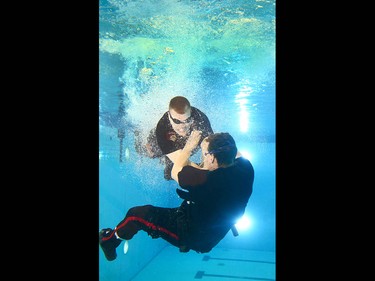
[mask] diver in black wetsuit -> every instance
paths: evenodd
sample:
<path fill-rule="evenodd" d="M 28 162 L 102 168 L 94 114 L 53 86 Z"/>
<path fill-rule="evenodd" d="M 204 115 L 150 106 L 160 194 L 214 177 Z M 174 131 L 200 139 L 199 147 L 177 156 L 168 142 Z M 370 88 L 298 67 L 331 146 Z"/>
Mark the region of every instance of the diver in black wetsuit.
<path fill-rule="evenodd" d="M 207 136 L 213 133 L 209 119 L 202 111 L 190 105 L 189 100 L 181 96 L 176 96 L 170 100 L 169 107 L 169 111 L 165 112 L 158 122 L 156 127 L 150 131 L 146 144 L 142 146 L 142 142 L 139 138 L 140 135 L 136 132 L 136 144 L 135 146 L 138 153 L 153 158 L 157 158 L 162 157 L 162 159 L 165 163 L 164 178 L 171 181 L 171 172 L 173 164 L 167 155 L 169 154 L 183 148 L 192 130 L 198 130 L 202 132 L 202 135 L 198 145 Z M 199 146 L 193 152 L 194 155 L 199 150 Z"/>
<path fill-rule="evenodd" d="M 181 188 L 176 190 L 178 194 L 183 200 L 180 206 L 175 208 L 164 208 L 151 205 L 138 206 L 130 208 L 123 220 L 119 222 L 114 229 L 108 228 L 102 229 L 99 233 L 99 244 L 104 253 L 107 260 L 111 261 L 117 258 L 116 249 L 123 240 L 130 240 L 140 229 L 146 232 L 153 238 L 161 238 L 179 248 L 180 252 L 186 252 L 193 250 L 199 253 L 207 253 L 220 242 L 230 230 L 236 235 L 234 224 L 244 213 L 253 189 L 254 175 L 254 170 L 250 161 L 242 157 L 238 151 L 234 140 L 229 133 L 216 133 L 210 135 L 201 141 L 201 132 L 194 129 L 183 148 L 169 155 L 174 164 L 172 171 L 172 178 L 178 183 Z M 200 141 L 203 161 L 200 165 L 189 161 L 189 157 L 196 148 Z"/>

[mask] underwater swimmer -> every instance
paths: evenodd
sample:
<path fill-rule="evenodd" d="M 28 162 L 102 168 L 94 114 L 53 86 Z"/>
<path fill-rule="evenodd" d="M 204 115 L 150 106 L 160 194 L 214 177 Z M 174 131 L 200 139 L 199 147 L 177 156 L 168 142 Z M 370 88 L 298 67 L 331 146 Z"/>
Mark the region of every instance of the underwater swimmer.
<path fill-rule="evenodd" d="M 178 183 L 180 188 L 176 189 L 177 194 L 183 200 L 180 206 L 172 208 L 157 207 L 149 204 L 130 208 L 123 219 L 113 228 L 105 228 L 99 231 L 99 244 L 107 260 L 112 261 L 117 257 L 116 249 L 124 240 L 127 247 L 127 241 L 132 239 L 140 230 L 145 231 L 152 239 L 161 238 L 178 248 L 180 252 L 186 253 L 192 250 L 198 253 L 206 253 L 211 251 L 226 235 L 234 226 L 236 222 L 244 213 L 253 190 L 254 170 L 250 161 L 242 157 L 238 151 L 234 140 L 229 133 L 216 133 L 208 136 L 201 141 L 201 132 L 194 130 L 190 135 L 184 147 L 170 156 L 174 162 L 172 170 L 172 178 Z M 203 168 L 194 166 L 190 160 L 192 153 L 197 147 L 199 142 L 203 161 Z"/>
<path fill-rule="evenodd" d="M 181 149 L 185 146 L 187 140 L 193 129 L 202 131 L 198 146 L 204 138 L 213 133 L 212 127 L 208 118 L 202 111 L 190 105 L 190 103 L 188 99 L 182 96 L 174 96 L 169 103 L 169 110 L 165 112 L 157 124 L 155 128 L 150 131 L 146 144 L 144 146 L 141 141 L 139 134 L 136 134 L 136 148 L 137 152 L 151 158 L 161 158 L 165 164 L 164 174 L 164 178 L 168 180 L 172 180 L 171 173 L 173 163 L 167 155 Z M 192 153 L 195 154 L 199 149 L 199 145 Z"/>

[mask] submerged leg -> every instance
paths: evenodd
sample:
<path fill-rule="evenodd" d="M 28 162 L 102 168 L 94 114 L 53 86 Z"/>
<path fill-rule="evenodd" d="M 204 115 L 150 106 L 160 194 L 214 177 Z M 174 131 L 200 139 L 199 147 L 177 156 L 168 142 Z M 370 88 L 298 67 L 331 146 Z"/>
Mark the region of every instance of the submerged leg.
<path fill-rule="evenodd" d="M 177 222 L 176 217 L 178 208 L 167 208 L 155 207 L 151 205 L 146 205 L 144 206 L 139 206 L 129 209 L 124 219 L 118 224 L 114 230 L 109 228 L 103 229 L 99 232 L 99 243 L 108 261 L 115 260 L 117 256 L 116 252 L 116 248 L 121 244 L 122 240 L 130 240 L 140 229 L 146 232 L 153 238 L 158 238 L 160 237 L 178 248 L 179 242 L 179 237 L 177 234 Z"/>
<path fill-rule="evenodd" d="M 117 225 L 115 230 L 122 239 L 130 240 L 140 229 L 146 232 L 153 238 L 162 238 L 174 245 L 177 245 L 179 238 L 177 234 L 177 224 L 176 222 L 177 208 L 163 208 L 150 205 L 143 206 L 139 206 L 129 209 L 124 219 Z"/>

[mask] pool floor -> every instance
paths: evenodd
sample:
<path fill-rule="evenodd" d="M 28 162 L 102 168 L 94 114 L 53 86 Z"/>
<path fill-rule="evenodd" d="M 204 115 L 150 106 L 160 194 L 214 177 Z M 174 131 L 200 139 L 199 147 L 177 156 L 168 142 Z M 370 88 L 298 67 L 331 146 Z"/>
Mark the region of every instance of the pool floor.
<path fill-rule="evenodd" d="M 135 276 L 130 280 L 135 281 L 160 280 L 165 281 L 184 281 L 201 279 L 214 281 L 223 280 L 254 280 L 275 281 L 275 252 L 252 251 L 239 249 L 228 249 L 217 247 L 210 252 L 205 254 L 199 254 L 193 251 L 186 253 L 180 253 L 178 249 L 172 246 L 167 246 L 157 255 Z"/>

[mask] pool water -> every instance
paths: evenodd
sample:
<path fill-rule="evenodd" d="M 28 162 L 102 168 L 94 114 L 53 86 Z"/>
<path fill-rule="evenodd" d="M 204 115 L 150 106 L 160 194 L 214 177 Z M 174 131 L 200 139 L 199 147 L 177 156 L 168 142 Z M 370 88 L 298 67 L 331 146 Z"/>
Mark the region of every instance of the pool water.
<path fill-rule="evenodd" d="M 251 279 L 260 280 L 275 280 L 275 216 L 275 5 L 275 1 L 193 1 L 181 0 L 149 1 L 99 0 L 99 216 L 98 229 L 115 226 L 132 206 L 150 204 L 165 207 L 176 207 L 181 202 L 175 191 L 177 184 L 173 181 L 166 181 L 163 176 L 164 165 L 157 159 L 149 159 L 138 154 L 135 149 L 134 131 L 145 137 L 168 108 L 169 101 L 173 96 L 182 95 L 188 98 L 192 105 L 203 111 L 209 117 L 214 132 L 228 132 L 235 138 L 239 150 L 252 162 L 255 172 L 253 192 L 245 214 L 249 224 L 247 229 L 239 228 L 239 236 L 235 237 L 230 233 L 209 254 L 181 253 L 161 239 L 152 239 L 140 231 L 129 243 L 129 252 L 122 254 L 122 245 L 117 249 L 118 257 L 114 262 L 108 262 L 99 248 L 99 281 L 125 280 L 175 280 L 172 276 L 179 276 L 180 280 L 204 279 L 225 280 Z"/>

